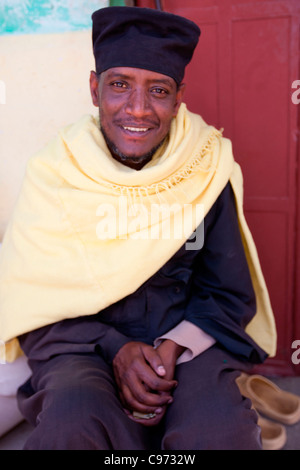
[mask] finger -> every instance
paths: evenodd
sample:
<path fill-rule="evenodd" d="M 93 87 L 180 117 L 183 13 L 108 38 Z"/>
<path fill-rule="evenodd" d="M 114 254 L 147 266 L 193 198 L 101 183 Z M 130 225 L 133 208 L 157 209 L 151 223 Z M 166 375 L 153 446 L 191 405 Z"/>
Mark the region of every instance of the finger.
<path fill-rule="evenodd" d="M 143 349 L 143 353 L 146 360 L 154 371 L 155 371 L 155 373 L 161 377 L 162 377 L 166 374 L 166 370 L 164 366 L 161 358 L 157 350 L 152 347 L 146 347 L 144 348 Z"/>
<path fill-rule="evenodd" d="M 153 410 L 161 407 L 172 402 L 174 398 L 169 394 L 167 392 L 163 393 L 156 393 L 152 391 L 148 391 L 143 384 L 138 384 L 134 390 L 130 389 L 129 387 L 125 387 L 124 395 L 127 401 L 130 401 L 131 409 L 137 409 L 134 407 L 139 406 L 138 411 L 142 411 L 141 406 L 143 406 L 143 410 L 147 409 L 150 413 L 150 409 Z"/>
<path fill-rule="evenodd" d="M 138 401 L 133 395 L 130 389 L 126 386 L 123 387 L 123 392 L 121 393 L 123 406 L 128 410 L 130 410 L 130 415 L 133 410 L 136 410 L 142 413 L 155 413 L 155 410 L 160 407 L 156 406 L 150 406 Z"/>
<path fill-rule="evenodd" d="M 161 412 L 161 408 L 167 404 L 171 403 L 174 399 L 169 395 L 162 395 L 146 391 L 146 390 L 142 384 L 138 384 L 134 390 L 125 385 L 122 388 L 122 396 L 128 409 L 138 411 L 144 413 L 148 413 L 155 412 L 159 414 Z"/>
<path fill-rule="evenodd" d="M 133 392 L 137 390 L 137 383 L 139 382 L 143 383 L 152 391 L 171 391 L 177 384 L 177 380 L 171 380 L 159 377 L 148 363 L 147 359 L 143 354 L 139 359 L 139 357 L 132 361 L 132 365 L 131 369 L 127 371 L 123 378 L 122 382 L 127 384 Z M 146 348 L 141 348 L 142 352 L 143 351 L 154 349 L 145 344 Z M 149 355 L 151 357 L 151 351 Z"/>
<path fill-rule="evenodd" d="M 164 391 L 165 392 L 171 392 L 172 389 L 177 386 L 177 381 L 175 380 L 169 380 L 162 378 L 158 377 L 156 373 L 150 368 L 152 367 L 146 367 L 144 368 L 139 373 L 139 377 L 142 382 L 146 385 L 146 387 L 152 391 L 160 392 Z"/>

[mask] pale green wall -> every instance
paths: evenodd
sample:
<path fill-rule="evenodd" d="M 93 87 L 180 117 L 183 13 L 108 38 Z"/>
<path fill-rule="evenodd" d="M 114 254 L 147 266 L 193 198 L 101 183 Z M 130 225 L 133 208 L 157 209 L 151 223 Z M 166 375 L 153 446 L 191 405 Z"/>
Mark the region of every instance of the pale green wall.
<path fill-rule="evenodd" d="M 107 6 L 111 3 L 118 4 L 124 4 L 124 2 L 109 2 L 109 0 L 0 0 L 0 34 L 51 33 L 74 31 L 88 29 L 91 27 L 91 16 L 92 12 L 100 8 Z"/>

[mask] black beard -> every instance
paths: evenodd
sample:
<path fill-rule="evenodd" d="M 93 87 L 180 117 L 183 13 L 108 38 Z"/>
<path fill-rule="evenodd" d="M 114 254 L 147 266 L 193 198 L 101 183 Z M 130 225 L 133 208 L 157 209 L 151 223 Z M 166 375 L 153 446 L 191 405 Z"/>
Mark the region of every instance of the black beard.
<path fill-rule="evenodd" d="M 106 143 L 113 157 L 114 158 L 121 163 L 135 170 L 139 170 L 147 164 L 152 158 L 155 153 L 162 145 L 164 140 L 154 147 L 147 153 L 140 156 L 130 156 L 126 155 L 120 151 L 112 141 L 111 141 L 102 127 L 99 127 L 102 133 Z"/>

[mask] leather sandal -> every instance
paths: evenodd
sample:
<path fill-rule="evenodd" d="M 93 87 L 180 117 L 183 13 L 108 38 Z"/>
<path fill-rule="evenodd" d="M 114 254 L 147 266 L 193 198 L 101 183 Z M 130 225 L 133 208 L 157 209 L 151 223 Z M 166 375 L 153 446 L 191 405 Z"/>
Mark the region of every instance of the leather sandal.
<path fill-rule="evenodd" d="M 258 414 L 258 424 L 261 429 L 261 436 L 262 446 L 263 450 L 279 450 L 283 448 L 286 443 L 287 439 L 287 435 L 285 427 L 281 424 L 272 421 L 264 418 Z"/>
<path fill-rule="evenodd" d="M 242 373 L 240 377 L 237 378 L 236 382 L 239 387 L 242 394 L 246 397 L 250 398 L 255 409 L 264 415 L 277 421 L 284 424 L 291 425 L 300 421 L 300 397 L 294 394 L 281 389 L 271 381 L 260 375 L 249 375 Z"/>

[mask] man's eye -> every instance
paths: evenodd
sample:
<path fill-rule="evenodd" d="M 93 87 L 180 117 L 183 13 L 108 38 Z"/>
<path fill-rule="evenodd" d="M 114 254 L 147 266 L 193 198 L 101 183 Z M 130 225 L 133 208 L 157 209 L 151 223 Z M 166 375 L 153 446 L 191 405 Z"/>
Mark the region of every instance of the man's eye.
<path fill-rule="evenodd" d="M 126 88 L 126 84 L 124 82 L 120 82 L 116 81 L 118 82 L 113 82 L 112 85 L 113 86 L 117 88 Z"/>
<path fill-rule="evenodd" d="M 168 91 L 164 89 L 159 87 L 156 87 L 152 89 L 152 92 L 156 94 L 163 95 L 167 95 L 168 93 Z"/>

